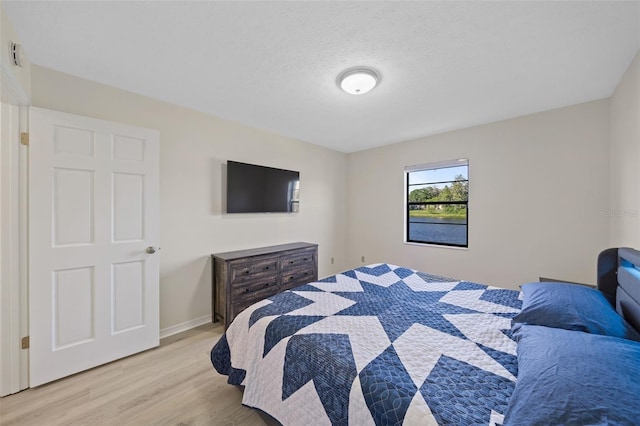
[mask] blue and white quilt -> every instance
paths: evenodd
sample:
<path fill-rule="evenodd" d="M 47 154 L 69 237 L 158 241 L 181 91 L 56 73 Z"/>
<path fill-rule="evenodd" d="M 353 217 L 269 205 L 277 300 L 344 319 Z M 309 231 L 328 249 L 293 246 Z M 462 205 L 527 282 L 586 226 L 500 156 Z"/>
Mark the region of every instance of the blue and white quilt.
<path fill-rule="evenodd" d="M 517 373 L 516 343 L 510 338 L 511 318 L 520 311 L 520 292 L 463 281 L 456 281 L 388 264 L 377 264 L 348 271 L 277 295 L 251 306 L 238 315 L 211 353 L 212 363 L 218 372 L 229 376 L 229 383 L 245 386 L 242 404 L 263 410 L 285 425 L 485 425 L 500 424 L 514 387 Z"/>

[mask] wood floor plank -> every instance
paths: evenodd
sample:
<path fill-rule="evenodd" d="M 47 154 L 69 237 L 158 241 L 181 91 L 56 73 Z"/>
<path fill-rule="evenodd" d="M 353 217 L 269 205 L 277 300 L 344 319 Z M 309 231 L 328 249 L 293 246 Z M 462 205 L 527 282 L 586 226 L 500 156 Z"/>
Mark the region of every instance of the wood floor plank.
<path fill-rule="evenodd" d="M 0 399 L 0 426 L 81 425 L 227 425 L 232 426 L 277 425 L 274 420 L 259 412 L 241 405 L 242 392 L 239 388 L 226 383 L 227 377 L 219 375 L 212 367 L 208 352 L 224 331 L 220 325 L 208 324 L 162 340 L 161 345 L 157 348 L 71 376 L 33 389 L 29 389 Z"/>

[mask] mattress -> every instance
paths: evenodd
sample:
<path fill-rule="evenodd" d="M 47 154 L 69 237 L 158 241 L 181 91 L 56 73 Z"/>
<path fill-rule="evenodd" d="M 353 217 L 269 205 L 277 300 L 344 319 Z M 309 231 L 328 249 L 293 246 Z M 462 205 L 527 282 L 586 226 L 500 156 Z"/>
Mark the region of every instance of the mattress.
<path fill-rule="evenodd" d="M 230 384 L 244 386 L 243 404 L 264 411 L 284 425 L 405 425 L 424 424 L 487 425 L 501 423 L 515 384 L 517 373 L 516 345 L 511 335 L 511 318 L 519 312 L 522 303 L 518 292 L 465 281 L 454 280 L 389 264 L 376 264 L 351 270 L 279 294 L 253 305 L 238 315 L 211 351 L 211 360 L 217 371 L 228 376 Z"/>

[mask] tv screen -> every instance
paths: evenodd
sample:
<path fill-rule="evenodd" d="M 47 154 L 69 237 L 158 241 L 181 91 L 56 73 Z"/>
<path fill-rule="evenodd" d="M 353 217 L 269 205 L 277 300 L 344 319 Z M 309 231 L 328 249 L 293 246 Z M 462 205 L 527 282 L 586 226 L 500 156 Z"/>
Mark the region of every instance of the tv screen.
<path fill-rule="evenodd" d="M 256 165 L 232 161 L 227 161 L 227 213 L 263 213 L 286 212 L 298 212 L 299 172 Z"/>

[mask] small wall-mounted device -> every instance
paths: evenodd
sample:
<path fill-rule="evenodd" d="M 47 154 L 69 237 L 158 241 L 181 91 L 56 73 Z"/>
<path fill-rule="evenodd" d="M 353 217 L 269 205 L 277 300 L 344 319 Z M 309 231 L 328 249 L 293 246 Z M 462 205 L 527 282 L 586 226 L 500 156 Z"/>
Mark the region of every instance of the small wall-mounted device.
<path fill-rule="evenodd" d="M 22 67 L 23 65 L 23 52 L 22 45 L 16 43 L 10 42 L 10 47 L 9 45 L 10 53 L 10 57 L 12 62 L 14 66 Z"/>

